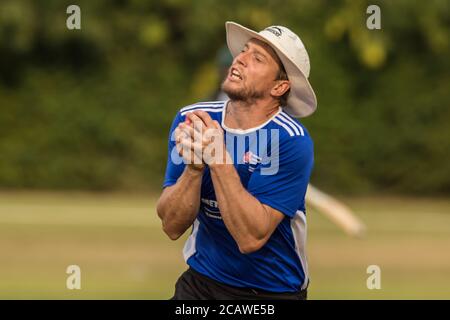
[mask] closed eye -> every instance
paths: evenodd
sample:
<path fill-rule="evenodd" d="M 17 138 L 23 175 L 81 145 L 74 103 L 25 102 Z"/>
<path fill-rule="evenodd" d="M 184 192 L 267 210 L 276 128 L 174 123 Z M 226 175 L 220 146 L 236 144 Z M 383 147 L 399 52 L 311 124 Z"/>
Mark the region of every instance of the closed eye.
<path fill-rule="evenodd" d="M 263 59 L 258 55 L 256 55 L 254 56 L 257 61 L 259 62 L 263 62 Z"/>

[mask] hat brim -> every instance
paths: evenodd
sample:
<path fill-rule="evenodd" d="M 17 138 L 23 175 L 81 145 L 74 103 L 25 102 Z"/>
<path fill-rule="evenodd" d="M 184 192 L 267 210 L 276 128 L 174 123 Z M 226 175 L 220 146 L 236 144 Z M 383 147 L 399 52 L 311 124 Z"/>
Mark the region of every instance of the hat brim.
<path fill-rule="evenodd" d="M 228 47 L 233 57 L 236 57 L 241 51 L 249 40 L 253 38 L 260 40 L 268 44 L 276 53 L 282 62 L 288 76 L 290 83 L 290 92 L 287 101 L 287 105 L 283 107 L 286 112 L 297 118 L 306 117 L 314 113 L 317 107 L 317 101 L 316 96 L 307 78 L 292 60 L 284 53 L 282 48 L 280 48 L 267 38 L 256 32 L 243 26 L 233 22 L 226 22 L 226 35 Z"/>

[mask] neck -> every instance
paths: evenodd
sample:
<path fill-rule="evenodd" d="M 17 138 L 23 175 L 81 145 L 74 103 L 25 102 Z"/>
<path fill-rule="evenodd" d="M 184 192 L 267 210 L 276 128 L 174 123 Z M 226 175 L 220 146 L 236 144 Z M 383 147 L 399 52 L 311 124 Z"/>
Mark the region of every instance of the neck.
<path fill-rule="evenodd" d="M 241 129 L 245 130 L 251 128 L 259 126 L 271 118 L 279 109 L 279 105 L 278 101 L 270 101 L 258 100 L 250 102 L 238 100 L 230 100 L 226 108 L 226 112 L 224 121 L 227 127 L 235 129 Z"/>

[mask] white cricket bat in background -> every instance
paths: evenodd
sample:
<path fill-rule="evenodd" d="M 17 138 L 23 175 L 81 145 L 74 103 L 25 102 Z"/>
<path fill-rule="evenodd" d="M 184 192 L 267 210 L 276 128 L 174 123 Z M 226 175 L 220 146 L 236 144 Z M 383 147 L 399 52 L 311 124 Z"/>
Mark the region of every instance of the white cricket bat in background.
<path fill-rule="evenodd" d="M 353 214 L 352 210 L 335 198 L 321 191 L 309 183 L 307 190 L 306 196 L 305 198 L 307 203 L 323 214 L 347 233 L 351 236 L 358 237 L 362 237 L 366 231 L 366 227 L 362 221 L 357 216 Z"/>

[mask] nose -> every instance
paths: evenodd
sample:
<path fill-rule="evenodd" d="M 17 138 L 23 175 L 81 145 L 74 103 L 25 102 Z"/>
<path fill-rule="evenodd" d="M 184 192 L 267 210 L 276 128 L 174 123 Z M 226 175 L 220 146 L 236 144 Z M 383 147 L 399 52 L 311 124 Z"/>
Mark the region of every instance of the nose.
<path fill-rule="evenodd" d="M 234 64 L 235 63 L 242 64 L 240 65 L 246 66 L 247 62 L 247 52 L 241 51 L 235 58 Z"/>

